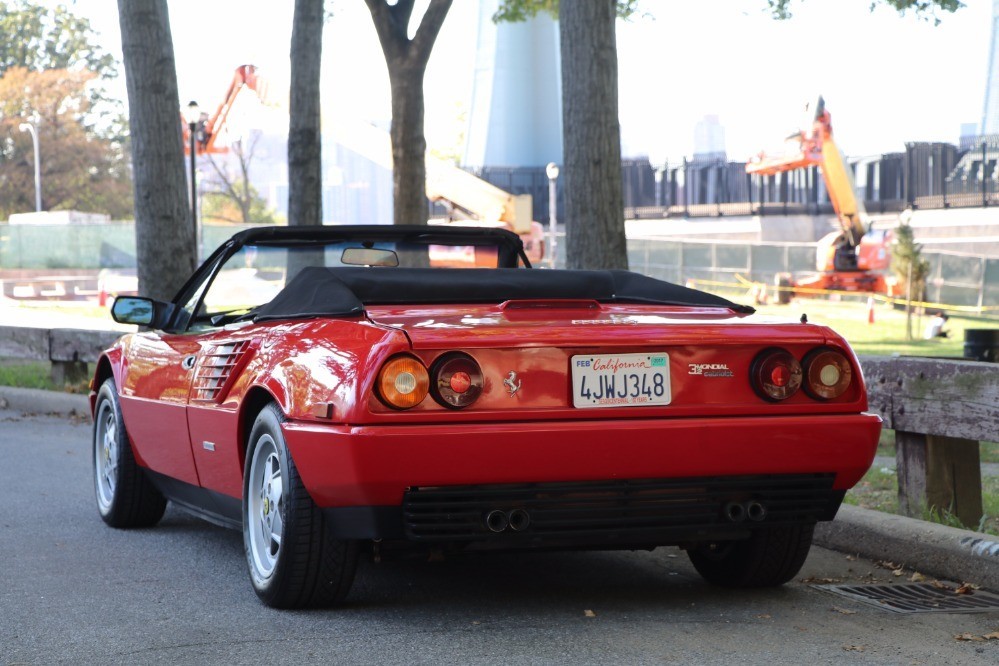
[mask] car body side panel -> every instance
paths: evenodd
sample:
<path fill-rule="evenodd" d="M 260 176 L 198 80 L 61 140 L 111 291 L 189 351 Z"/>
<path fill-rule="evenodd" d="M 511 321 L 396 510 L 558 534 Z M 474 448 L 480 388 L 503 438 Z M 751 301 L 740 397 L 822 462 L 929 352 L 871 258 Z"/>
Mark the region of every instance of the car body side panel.
<path fill-rule="evenodd" d="M 406 487 L 418 486 L 690 477 L 765 474 L 836 473 L 834 489 L 848 489 L 860 479 L 872 462 L 880 432 L 881 418 L 871 414 L 850 415 L 589 421 L 348 427 L 286 422 L 285 436 L 306 487 L 319 506 L 399 505 Z"/>
<path fill-rule="evenodd" d="M 185 367 L 184 359 L 196 354 L 199 348 L 196 337 L 153 333 L 139 333 L 129 337 L 121 368 L 119 393 L 124 421 L 131 438 L 135 454 L 139 464 L 187 483 L 197 485 L 199 481 L 191 450 L 187 419 L 187 402 L 194 368 Z"/>

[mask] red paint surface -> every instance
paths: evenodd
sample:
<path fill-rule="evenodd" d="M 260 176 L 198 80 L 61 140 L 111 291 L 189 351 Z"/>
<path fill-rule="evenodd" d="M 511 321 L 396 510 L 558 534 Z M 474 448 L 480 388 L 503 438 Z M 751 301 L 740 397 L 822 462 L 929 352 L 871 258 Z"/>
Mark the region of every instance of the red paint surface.
<path fill-rule="evenodd" d="M 236 497 L 241 496 L 243 452 L 252 416 L 243 400 L 250 391 L 266 391 L 287 416 L 286 433 L 298 470 L 321 505 L 395 504 L 407 485 L 421 485 L 822 472 L 837 473 L 836 488 L 845 489 L 858 480 L 872 461 L 880 427 L 878 417 L 863 414 L 867 401 L 857 361 L 841 338 L 825 327 L 744 317 L 715 309 L 561 303 L 553 309 L 476 305 L 409 308 L 369 307 L 370 318 L 271 322 L 183 337 L 145 333 L 125 337 L 120 358 L 109 353 L 121 391 L 125 421 L 143 466 Z M 410 411 L 386 407 L 373 392 L 374 378 L 387 358 L 402 351 L 414 354 L 428 367 L 443 354 L 457 350 L 471 355 L 483 370 L 482 393 L 468 409 L 448 410 L 429 397 Z M 642 352 L 669 356 L 671 404 L 665 406 L 579 409 L 572 407 L 571 357 L 605 359 L 610 355 Z M 842 350 L 853 367 L 854 384 L 835 401 L 818 401 L 801 392 L 778 404 L 760 399 L 749 384 L 750 366 L 760 351 L 777 346 L 801 360 L 816 348 L 829 346 Z M 191 373 L 180 365 L 185 355 L 210 353 L 205 350 L 238 340 L 249 340 L 251 349 L 213 400 L 191 400 Z M 319 404 L 332 406 L 332 424 L 315 416 Z M 510 392 L 511 372 L 519 389 Z"/>
<path fill-rule="evenodd" d="M 835 489 L 846 489 L 855 484 L 868 469 L 875 455 L 881 420 L 874 414 L 845 416 L 776 417 L 497 424 L 403 427 L 356 427 L 287 423 L 285 436 L 303 481 L 319 506 L 398 505 L 407 486 L 659 478 L 761 474 L 836 473 Z"/>

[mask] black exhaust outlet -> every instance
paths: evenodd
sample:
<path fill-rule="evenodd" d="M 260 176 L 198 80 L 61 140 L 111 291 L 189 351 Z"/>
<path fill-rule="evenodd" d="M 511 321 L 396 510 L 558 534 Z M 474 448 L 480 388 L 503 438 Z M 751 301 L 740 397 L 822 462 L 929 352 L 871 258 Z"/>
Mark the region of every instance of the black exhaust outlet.
<path fill-rule="evenodd" d="M 530 525 L 531 519 L 527 511 L 520 509 L 516 509 L 509 512 L 508 517 L 508 523 L 511 530 L 520 532 L 525 529 Z"/>
<path fill-rule="evenodd" d="M 500 533 L 507 529 L 509 522 L 507 516 L 503 511 L 497 510 L 493 510 L 488 513 L 485 518 L 485 526 L 491 531 L 495 533 Z"/>
<path fill-rule="evenodd" d="M 761 503 L 757 501 L 752 501 L 747 504 L 746 510 L 746 514 L 749 519 L 755 522 L 759 522 L 765 519 L 767 512 L 766 507 Z"/>
<path fill-rule="evenodd" d="M 742 522 L 746 517 L 746 508 L 741 504 L 737 502 L 728 502 L 724 507 L 724 513 L 726 518 L 731 522 Z"/>

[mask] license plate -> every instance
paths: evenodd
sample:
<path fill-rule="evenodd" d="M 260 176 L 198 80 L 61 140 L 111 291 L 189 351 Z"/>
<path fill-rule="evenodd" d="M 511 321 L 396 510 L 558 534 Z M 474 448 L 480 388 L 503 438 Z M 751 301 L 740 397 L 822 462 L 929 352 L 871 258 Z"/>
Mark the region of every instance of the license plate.
<path fill-rule="evenodd" d="M 573 400 L 574 408 L 585 408 L 669 405 L 671 400 L 669 368 L 669 356 L 664 353 L 641 353 L 637 354 L 597 355 L 580 355 L 571 357 Z"/>

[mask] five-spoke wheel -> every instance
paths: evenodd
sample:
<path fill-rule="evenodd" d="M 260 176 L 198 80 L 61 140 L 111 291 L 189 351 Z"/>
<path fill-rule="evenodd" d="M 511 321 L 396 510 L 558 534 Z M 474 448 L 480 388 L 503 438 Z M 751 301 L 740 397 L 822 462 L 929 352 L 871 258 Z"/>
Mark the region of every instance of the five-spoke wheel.
<path fill-rule="evenodd" d="M 247 445 L 243 490 L 243 524 L 244 546 L 251 581 L 259 597 L 268 605 L 280 608 L 329 606 L 341 602 L 350 588 L 356 567 L 357 542 L 334 539 L 322 511 L 315 504 L 303 484 L 286 445 L 281 425 L 285 417 L 276 405 L 270 403 L 256 418 Z"/>
<path fill-rule="evenodd" d="M 96 400 L 93 433 L 93 463 L 95 491 L 98 509 L 103 520 L 109 525 L 122 528 L 151 526 L 158 522 L 165 510 L 166 501 L 151 483 L 135 460 L 123 422 L 119 401 L 113 379 L 109 378 L 100 387 Z"/>

